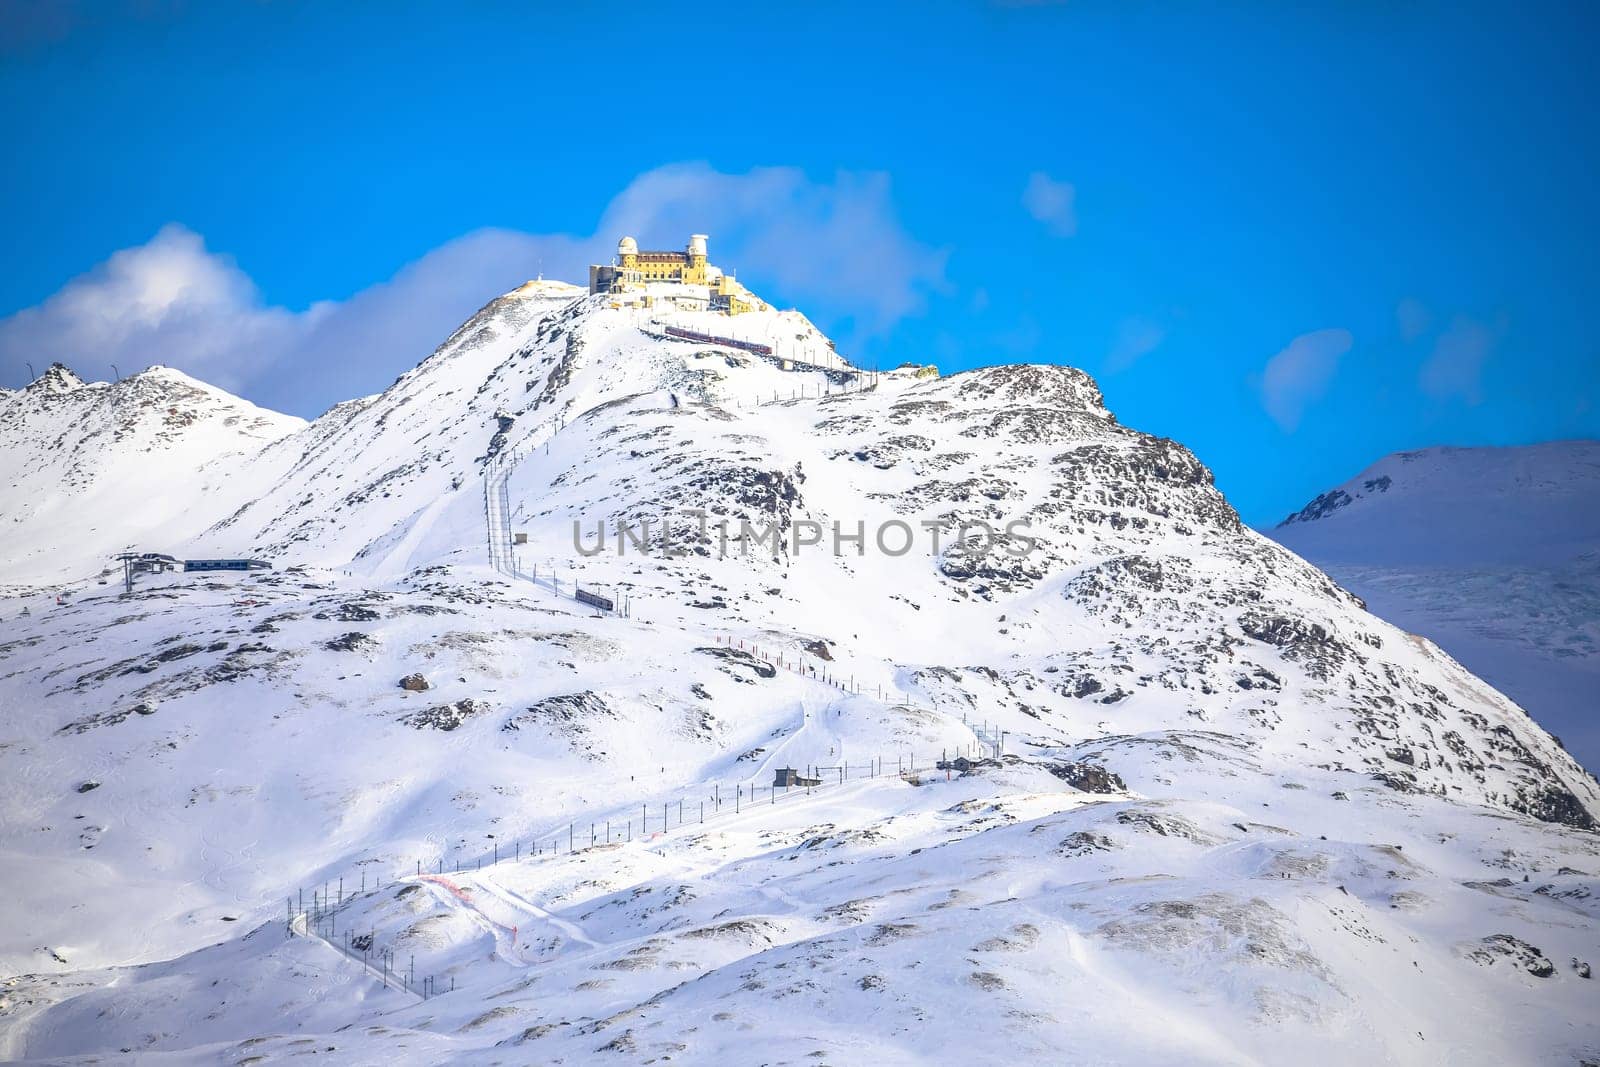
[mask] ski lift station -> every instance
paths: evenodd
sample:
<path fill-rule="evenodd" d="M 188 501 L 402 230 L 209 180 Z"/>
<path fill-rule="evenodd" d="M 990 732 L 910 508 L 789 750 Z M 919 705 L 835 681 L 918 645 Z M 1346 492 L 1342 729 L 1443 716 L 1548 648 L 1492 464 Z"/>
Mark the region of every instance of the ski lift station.
<path fill-rule="evenodd" d="M 184 572 L 210 572 L 225 571 L 244 572 L 273 569 L 271 563 L 263 560 L 247 558 L 180 559 L 167 554 L 148 552 L 123 552 L 112 558 L 123 564 L 125 590 L 131 591 L 134 578 L 141 574 L 157 574 L 180 570 Z"/>

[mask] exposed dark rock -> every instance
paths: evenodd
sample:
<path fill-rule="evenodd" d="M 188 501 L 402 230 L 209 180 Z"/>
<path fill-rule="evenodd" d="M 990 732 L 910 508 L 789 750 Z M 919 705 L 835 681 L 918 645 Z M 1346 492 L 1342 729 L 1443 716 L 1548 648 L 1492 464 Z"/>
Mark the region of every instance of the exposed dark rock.
<path fill-rule="evenodd" d="M 501 728 L 504 732 L 516 732 L 526 728 L 541 728 L 557 735 L 564 735 L 573 742 L 580 753 L 591 759 L 598 759 L 602 755 L 576 743 L 590 733 L 597 722 L 616 719 L 617 713 L 598 695 L 590 690 L 576 693 L 556 695 L 544 698 L 506 721 Z"/>
<path fill-rule="evenodd" d="M 1485 936 L 1479 944 L 1466 950 L 1467 958 L 1484 965 L 1491 965 L 1498 959 L 1506 959 L 1536 977 L 1547 978 L 1554 974 L 1554 966 L 1540 949 L 1512 935 L 1503 933 Z"/>
<path fill-rule="evenodd" d="M 1279 527 L 1298 522 L 1308 522 L 1325 517 L 1352 503 L 1353 499 L 1343 489 L 1335 489 L 1322 494 L 1315 498 L 1297 513 L 1292 513 L 1279 523 Z"/>
<path fill-rule="evenodd" d="M 412 673 L 401 679 L 398 684 L 400 688 L 412 692 L 422 692 L 431 688 L 430 684 L 421 673 Z"/>
<path fill-rule="evenodd" d="M 360 651 L 377 646 L 376 640 L 361 632 L 349 632 L 337 638 L 324 643 L 324 647 L 329 650 L 345 652 Z"/>
<path fill-rule="evenodd" d="M 1101 794 L 1126 791 L 1126 784 L 1116 773 L 1108 770 L 1097 762 L 1082 761 L 1063 763 L 1049 763 L 1044 765 L 1047 770 L 1073 787 L 1086 792 Z"/>
<path fill-rule="evenodd" d="M 722 661 L 730 667 L 737 667 L 749 671 L 759 678 L 770 679 L 776 677 L 777 669 L 774 665 L 757 658 L 748 651 L 724 646 L 702 646 L 695 648 L 696 652 L 712 656 Z M 725 668 L 729 674 L 742 681 L 752 680 Z"/>
<path fill-rule="evenodd" d="M 1100 680 L 1089 674 L 1081 674 L 1067 679 L 1062 685 L 1058 687 L 1058 691 L 1075 698 L 1081 699 L 1103 691 L 1104 687 Z"/>
<path fill-rule="evenodd" d="M 1186 839 L 1195 843 L 1209 846 L 1221 843 L 1221 839 L 1199 827 L 1189 820 L 1181 816 L 1140 809 L 1126 809 L 1117 813 L 1116 820 L 1119 824 L 1132 827 L 1166 837 L 1176 837 Z"/>
<path fill-rule="evenodd" d="M 1522 790 L 1508 801 L 1507 806 L 1514 810 L 1545 822 L 1562 824 L 1580 829 L 1595 830 L 1600 826 L 1581 801 L 1558 781 L 1546 781 Z M 1553 777 L 1553 771 L 1534 760 L 1533 762 Z"/>
<path fill-rule="evenodd" d="M 1104 835 L 1092 833 L 1088 831 L 1075 831 L 1067 836 L 1057 848 L 1058 854 L 1065 856 L 1077 856 L 1097 851 L 1109 851 L 1115 847 L 1110 839 Z"/>
<path fill-rule="evenodd" d="M 1337 669 L 1353 656 L 1351 649 L 1320 625 L 1261 610 L 1248 610 L 1239 616 L 1239 626 L 1248 637 L 1279 648 L 1287 658 L 1301 663 L 1310 674 L 1321 680 L 1329 680 Z"/>
<path fill-rule="evenodd" d="M 488 704 L 470 699 L 464 699 L 451 704 L 438 705 L 404 716 L 401 722 L 416 729 L 424 729 L 429 728 L 444 731 L 452 731 L 464 724 L 467 720 L 488 710 Z"/>

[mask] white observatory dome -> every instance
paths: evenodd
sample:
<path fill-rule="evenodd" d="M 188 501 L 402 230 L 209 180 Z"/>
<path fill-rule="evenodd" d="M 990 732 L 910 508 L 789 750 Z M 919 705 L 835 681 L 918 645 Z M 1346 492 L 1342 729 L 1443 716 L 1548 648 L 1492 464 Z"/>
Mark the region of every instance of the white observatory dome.
<path fill-rule="evenodd" d="M 708 235 L 702 234 L 695 234 L 690 237 L 688 248 L 688 253 L 692 256 L 707 256 L 707 247 Z"/>
<path fill-rule="evenodd" d="M 617 250 L 618 255 L 625 255 L 636 254 L 638 250 L 637 244 L 634 238 L 630 236 L 624 236 L 619 242 Z"/>

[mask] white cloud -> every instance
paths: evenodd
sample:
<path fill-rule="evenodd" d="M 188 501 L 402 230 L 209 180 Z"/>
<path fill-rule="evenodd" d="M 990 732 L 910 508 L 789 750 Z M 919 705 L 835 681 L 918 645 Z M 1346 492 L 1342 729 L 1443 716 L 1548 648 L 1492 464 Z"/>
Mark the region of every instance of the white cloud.
<path fill-rule="evenodd" d="M 93 270 L 73 280 L 37 307 L 26 309 L 0 321 L 0 356 L 9 372 L 26 359 L 38 369 L 57 359 L 89 377 L 110 377 L 115 364 L 126 374 L 156 363 L 178 366 L 226 388 L 236 388 L 303 338 L 325 312 L 319 307 L 298 315 L 281 308 L 265 308 L 253 282 L 227 258 L 207 251 L 200 236 L 180 226 L 169 224 L 144 245 L 118 251 Z"/>
<path fill-rule="evenodd" d="M 1284 431 L 1293 432 L 1298 426 L 1306 408 L 1325 393 L 1335 374 L 1340 360 L 1352 347 L 1353 336 L 1345 329 L 1324 329 L 1300 335 L 1268 361 L 1262 373 L 1260 388 L 1265 409 Z"/>
<path fill-rule="evenodd" d="M 1157 348 L 1166 337 L 1166 328 L 1155 320 L 1136 316 L 1124 320 L 1119 326 L 1117 336 L 1112 348 L 1105 361 L 1104 368 L 1107 373 L 1115 373 L 1130 367 L 1145 355 Z"/>
<path fill-rule="evenodd" d="M 1484 368 L 1505 329 L 1503 324 L 1491 326 L 1464 316 L 1457 316 L 1436 341 L 1432 352 L 1421 368 L 1418 381 L 1420 388 L 1429 395 L 1440 399 L 1459 398 L 1472 405 L 1482 402 L 1482 376 Z"/>
<path fill-rule="evenodd" d="M 386 280 L 339 302 L 321 302 L 303 311 L 266 305 L 255 283 L 227 257 L 208 251 L 200 235 L 171 224 L 144 245 L 120 251 L 37 306 L 0 320 L 0 372 L 11 382 L 25 378 L 24 360 L 39 368 L 59 359 L 86 377 L 110 377 L 113 363 L 127 375 L 156 362 L 171 365 L 270 406 L 310 415 L 339 400 L 377 390 L 427 355 L 479 306 L 537 274 L 584 283 L 589 262 L 605 262 L 624 232 L 648 246 L 678 247 L 691 232 L 710 232 L 713 262 L 742 270 L 742 279 L 771 299 L 795 302 L 835 331 L 845 352 L 879 337 L 904 318 L 921 313 L 930 294 L 945 291 L 945 252 L 912 239 L 896 217 L 886 175 L 840 173 L 830 182 L 812 181 L 796 168 L 774 167 L 727 175 L 704 164 L 676 164 L 642 174 L 606 206 L 593 235 L 535 234 L 496 229 L 477 230 L 431 251 Z"/>
<path fill-rule="evenodd" d="M 1075 235 L 1077 228 L 1077 219 L 1075 209 L 1076 188 L 1070 183 L 1054 179 L 1044 172 L 1036 171 L 1031 174 L 1022 195 L 1022 205 L 1034 219 L 1042 223 L 1055 235 L 1065 237 Z"/>
<path fill-rule="evenodd" d="M 1428 331 L 1432 323 L 1431 311 L 1420 301 L 1410 296 L 1401 300 L 1396 308 L 1396 319 L 1402 340 L 1409 342 L 1415 340 Z"/>

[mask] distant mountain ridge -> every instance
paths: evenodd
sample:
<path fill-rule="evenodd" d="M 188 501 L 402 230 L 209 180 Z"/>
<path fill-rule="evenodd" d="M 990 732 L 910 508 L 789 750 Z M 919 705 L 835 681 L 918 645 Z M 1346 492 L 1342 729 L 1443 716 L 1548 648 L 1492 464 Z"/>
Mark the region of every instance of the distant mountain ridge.
<path fill-rule="evenodd" d="M 1568 440 L 1521 446 L 1469 448 L 1439 447 L 1396 453 L 1379 460 L 1344 484 L 1324 492 L 1276 525 L 1273 534 L 1314 560 L 1383 565 L 1408 562 L 1426 565 L 1484 563 L 1525 564 L 1566 560 L 1600 545 L 1600 440 Z"/>
<path fill-rule="evenodd" d="M 1268 533 L 1327 572 L 1367 602 L 1371 610 L 1403 628 L 1432 638 L 1477 673 L 1523 705 L 1592 768 L 1600 766 L 1600 456 L 1600 440 L 1575 440 L 1507 447 L 1423 449 L 1386 456 L 1344 484 L 1321 494 Z"/>

